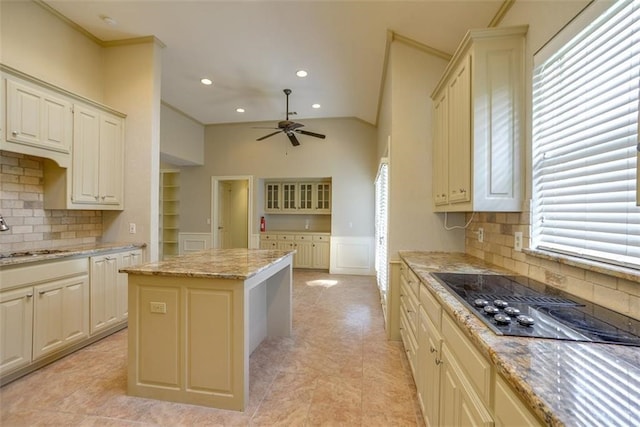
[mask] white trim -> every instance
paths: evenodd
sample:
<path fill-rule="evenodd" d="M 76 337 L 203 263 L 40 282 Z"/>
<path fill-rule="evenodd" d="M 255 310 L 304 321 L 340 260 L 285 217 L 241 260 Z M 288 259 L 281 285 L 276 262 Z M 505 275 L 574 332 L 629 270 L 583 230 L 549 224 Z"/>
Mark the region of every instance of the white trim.
<path fill-rule="evenodd" d="M 375 275 L 375 238 L 372 236 L 359 237 L 343 236 L 336 236 L 332 235 L 331 239 L 330 260 L 330 274 L 337 274 L 366 275 Z"/>

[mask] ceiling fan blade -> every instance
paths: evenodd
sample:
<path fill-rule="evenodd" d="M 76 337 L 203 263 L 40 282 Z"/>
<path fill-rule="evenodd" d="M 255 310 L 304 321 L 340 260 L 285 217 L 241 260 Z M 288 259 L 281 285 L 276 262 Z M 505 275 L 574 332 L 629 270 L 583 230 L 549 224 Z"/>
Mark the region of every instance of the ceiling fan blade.
<path fill-rule="evenodd" d="M 299 128 L 304 126 L 303 124 L 299 123 L 292 122 L 292 123 L 287 126 L 287 130 L 295 130 Z"/>
<path fill-rule="evenodd" d="M 300 143 L 292 132 L 291 133 L 287 133 L 287 135 L 290 140 L 292 145 L 295 146 L 299 146 L 300 144 Z"/>
<path fill-rule="evenodd" d="M 303 130 L 295 130 L 295 132 L 305 135 L 311 136 L 323 139 L 327 138 L 326 137 L 325 135 L 312 132 Z"/>
<path fill-rule="evenodd" d="M 251 128 L 256 129 L 280 129 L 277 127 L 258 127 L 254 126 Z"/>
<path fill-rule="evenodd" d="M 260 141 L 275 135 L 281 132 L 280 130 L 275 132 L 274 132 L 257 139 L 256 140 L 256 141 Z"/>

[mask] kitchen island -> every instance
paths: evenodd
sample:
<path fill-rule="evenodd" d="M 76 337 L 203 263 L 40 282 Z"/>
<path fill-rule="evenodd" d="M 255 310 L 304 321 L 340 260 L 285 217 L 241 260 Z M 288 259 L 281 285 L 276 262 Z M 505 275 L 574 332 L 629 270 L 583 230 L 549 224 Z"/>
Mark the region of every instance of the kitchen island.
<path fill-rule="evenodd" d="M 129 275 L 128 395 L 243 411 L 248 401 L 249 393 L 249 356 L 266 336 L 290 336 L 292 325 L 292 258 L 295 251 L 236 249 L 212 249 L 121 270 Z"/>

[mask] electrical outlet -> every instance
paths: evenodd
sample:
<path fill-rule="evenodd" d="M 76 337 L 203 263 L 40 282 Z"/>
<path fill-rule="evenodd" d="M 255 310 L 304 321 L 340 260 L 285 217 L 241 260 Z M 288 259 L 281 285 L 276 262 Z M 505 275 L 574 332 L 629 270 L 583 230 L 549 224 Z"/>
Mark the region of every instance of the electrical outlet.
<path fill-rule="evenodd" d="M 150 302 L 150 311 L 151 313 L 155 313 L 166 314 L 166 303 L 162 302 Z"/>
<path fill-rule="evenodd" d="M 136 234 L 136 224 L 134 223 L 129 223 L 129 233 L 132 234 Z"/>
<path fill-rule="evenodd" d="M 484 240 L 484 230 L 483 228 L 479 228 L 477 232 L 478 242 L 481 242 L 481 244 Z"/>
<path fill-rule="evenodd" d="M 515 232 L 514 239 L 514 250 L 518 252 L 522 252 L 523 242 L 523 233 L 521 232 Z"/>

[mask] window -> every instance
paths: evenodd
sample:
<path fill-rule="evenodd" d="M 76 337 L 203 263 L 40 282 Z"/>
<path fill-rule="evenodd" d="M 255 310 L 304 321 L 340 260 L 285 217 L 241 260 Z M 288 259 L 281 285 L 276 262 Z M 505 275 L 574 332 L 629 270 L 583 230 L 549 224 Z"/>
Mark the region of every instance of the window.
<path fill-rule="evenodd" d="M 383 298 L 386 298 L 388 286 L 388 271 L 387 267 L 388 259 L 387 236 L 388 208 L 388 163 L 385 157 L 380 164 L 378 174 L 375 181 L 375 237 L 376 241 L 375 262 L 376 273 L 378 286 Z"/>
<path fill-rule="evenodd" d="M 533 78 L 533 208 L 532 247 L 633 267 L 640 268 L 640 207 L 636 205 L 638 127 L 640 95 L 640 2 L 632 0 L 616 2 L 579 31 L 569 26 L 555 38 L 567 40 L 559 48 L 557 39 L 536 54 Z"/>

